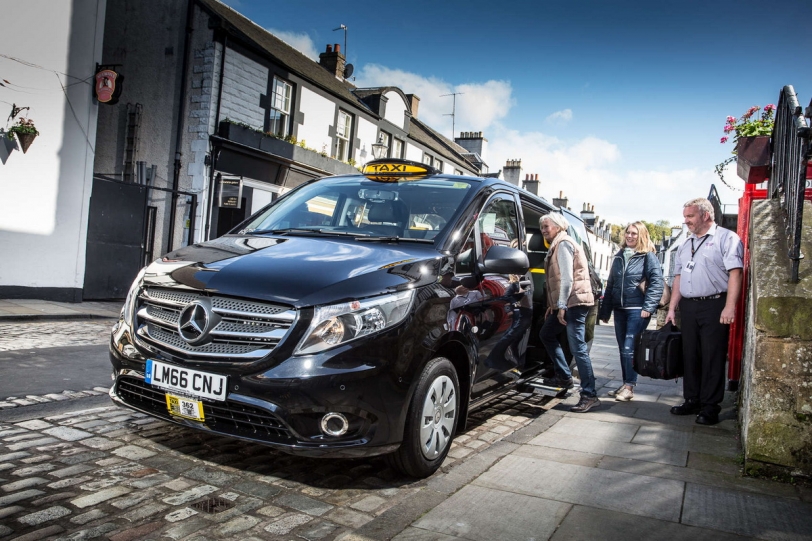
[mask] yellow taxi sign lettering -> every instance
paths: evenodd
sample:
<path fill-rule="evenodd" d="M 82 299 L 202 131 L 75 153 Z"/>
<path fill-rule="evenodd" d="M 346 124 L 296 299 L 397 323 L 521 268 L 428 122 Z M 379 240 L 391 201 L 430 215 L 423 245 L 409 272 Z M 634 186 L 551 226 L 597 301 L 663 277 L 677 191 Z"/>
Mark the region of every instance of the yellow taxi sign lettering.
<path fill-rule="evenodd" d="M 363 175 L 373 180 L 386 181 L 393 181 L 422 178 L 439 173 L 436 169 L 427 165 L 416 162 L 407 161 L 407 160 L 385 159 L 371 161 L 364 165 L 362 172 Z"/>

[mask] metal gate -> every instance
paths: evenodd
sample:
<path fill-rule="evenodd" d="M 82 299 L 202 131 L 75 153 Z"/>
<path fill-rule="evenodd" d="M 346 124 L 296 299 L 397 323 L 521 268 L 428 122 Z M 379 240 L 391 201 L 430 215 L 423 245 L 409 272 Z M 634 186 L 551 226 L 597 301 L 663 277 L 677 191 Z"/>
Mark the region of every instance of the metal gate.
<path fill-rule="evenodd" d="M 143 248 L 148 187 L 136 184 L 127 184 L 94 177 L 90 202 L 86 252 L 86 260 L 83 295 L 83 300 L 123 299 L 136 275 L 143 265 Z"/>

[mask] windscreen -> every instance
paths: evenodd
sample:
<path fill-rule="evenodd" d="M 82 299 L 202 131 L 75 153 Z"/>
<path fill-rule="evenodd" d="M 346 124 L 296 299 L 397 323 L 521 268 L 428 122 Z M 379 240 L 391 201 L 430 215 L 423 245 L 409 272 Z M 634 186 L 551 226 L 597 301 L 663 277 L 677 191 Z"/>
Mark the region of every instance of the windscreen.
<path fill-rule="evenodd" d="M 472 191 L 472 181 L 463 180 L 429 179 L 399 182 L 376 182 L 363 177 L 325 179 L 303 186 L 296 190 L 253 218 L 245 229 L 245 233 L 271 232 L 293 229 L 308 229 L 351 233 L 361 235 L 382 235 L 415 238 L 431 239 L 443 233 Z"/>

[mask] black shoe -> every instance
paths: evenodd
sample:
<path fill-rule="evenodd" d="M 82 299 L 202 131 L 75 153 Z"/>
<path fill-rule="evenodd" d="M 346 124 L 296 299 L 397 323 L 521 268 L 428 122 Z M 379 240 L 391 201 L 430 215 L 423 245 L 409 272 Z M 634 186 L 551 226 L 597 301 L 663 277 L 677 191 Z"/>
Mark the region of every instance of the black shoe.
<path fill-rule="evenodd" d="M 701 406 L 698 402 L 688 401 L 686 400 L 684 403 L 677 406 L 673 406 L 670 410 L 670 413 L 676 415 L 688 415 L 697 414 L 701 411 Z"/>
<path fill-rule="evenodd" d="M 718 414 L 714 413 L 702 412 L 697 416 L 695 423 L 703 425 L 714 425 L 718 423 L 719 419 Z"/>
<path fill-rule="evenodd" d="M 573 388 L 574 384 L 572 377 L 566 379 L 556 376 L 551 378 L 544 378 L 543 383 L 546 386 L 567 389 Z"/>

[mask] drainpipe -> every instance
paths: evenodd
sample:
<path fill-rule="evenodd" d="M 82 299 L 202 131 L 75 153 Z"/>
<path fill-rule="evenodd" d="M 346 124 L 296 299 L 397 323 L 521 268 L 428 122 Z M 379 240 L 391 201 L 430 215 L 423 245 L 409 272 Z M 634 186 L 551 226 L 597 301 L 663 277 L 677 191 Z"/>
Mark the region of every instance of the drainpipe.
<path fill-rule="evenodd" d="M 219 144 L 210 146 L 209 188 L 207 207 L 206 212 L 207 214 L 204 233 L 204 240 L 209 240 L 211 237 L 211 226 L 214 201 L 214 193 L 216 188 L 214 182 L 217 159 L 219 155 L 220 148 Z M 219 130 L 224 73 L 224 68 L 228 39 L 228 35 L 224 33 L 223 38 L 219 76 L 215 123 L 215 130 Z"/>
<path fill-rule="evenodd" d="M 176 128 L 175 154 L 173 180 L 169 221 L 169 227 L 168 252 L 173 250 L 177 200 L 178 200 L 179 180 L 181 168 L 181 154 L 180 150 L 182 142 L 183 128 L 185 114 L 186 84 L 190 46 L 193 29 L 192 24 L 194 9 L 194 0 L 188 0 L 187 8 L 186 29 L 182 66 L 180 89 L 179 110 Z M 194 220 L 194 216 L 190 216 L 190 220 Z"/>

